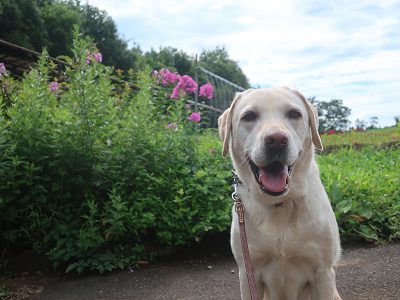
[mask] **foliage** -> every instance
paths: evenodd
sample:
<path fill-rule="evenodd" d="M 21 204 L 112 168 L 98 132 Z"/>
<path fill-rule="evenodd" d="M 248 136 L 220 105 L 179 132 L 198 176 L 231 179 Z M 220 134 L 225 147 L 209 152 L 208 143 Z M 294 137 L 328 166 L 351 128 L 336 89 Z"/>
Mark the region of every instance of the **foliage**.
<path fill-rule="evenodd" d="M 370 126 L 369 126 L 365 129 L 377 129 L 378 127 L 379 122 L 379 118 L 375 116 L 373 117 L 371 117 L 370 120 Z"/>
<path fill-rule="evenodd" d="M 341 129 L 338 133 L 334 130 L 320 134 L 321 139 L 324 146 L 335 145 L 343 145 L 366 144 L 379 144 L 399 141 L 399 137 L 390 135 L 385 133 L 374 133 L 367 130 L 355 129 L 343 132 Z"/>
<path fill-rule="evenodd" d="M 321 175 L 321 179 L 329 197 L 339 226 L 342 241 L 360 238 L 381 243 L 391 240 L 400 238 L 400 194 L 399 173 L 400 149 L 375 149 L 370 146 L 357 151 L 342 149 L 337 153 L 317 157 Z"/>
<path fill-rule="evenodd" d="M 158 52 L 152 48 L 152 49 L 144 54 L 144 57 L 146 64 L 150 65 L 154 70 L 158 70 L 162 68 L 167 68 L 171 72 L 177 72 L 180 74 L 186 74 L 194 76 L 193 62 L 192 58 L 181 50 L 179 52 L 177 48 L 169 47 L 160 47 Z"/>
<path fill-rule="evenodd" d="M 319 132 L 321 133 L 325 130 L 330 130 L 334 129 L 338 131 L 341 130 L 345 130 L 350 122 L 347 117 L 351 114 L 351 109 L 343 105 L 343 100 L 337 99 L 333 99 L 328 102 L 315 100 L 315 96 L 314 98 L 310 99 L 313 104 L 316 108 L 318 112 L 319 120 Z"/>
<path fill-rule="evenodd" d="M 144 241 L 161 243 L 167 247 L 199 241 L 202 236 L 227 229 L 230 223 L 229 180 L 228 161 L 220 158 L 221 146 L 214 137 L 203 139 L 202 134 L 194 135 L 196 122 L 188 120 L 193 111 L 183 98 L 165 101 L 165 94 L 172 92 L 172 87 L 157 86 L 149 68 L 138 74 L 129 71 L 130 81 L 137 75 L 136 90 L 127 84 L 111 85 L 111 69 L 99 63 L 99 55 L 88 56 L 88 52 L 97 53 L 97 49 L 79 34 L 75 27 L 73 48 L 74 58 L 61 57 L 72 65 L 56 78 L 47 77 L 53 66 L 47 59 L 47 53 L 40 57 L 37 68 L 25 75 L 21 82 L 14 82 L 14 92 L 1 95 L 0 142 L 1 185 L 0 190 L 0 245 L 3 251 L 9 245 L 8 251 L 17 252 L 25 249 L 46 253 L 58 264 L 63 261 L 69 262 L 68 271 L 75 269 L 79 272 L 89 269 L 101 272 L 124 266 L 149 257 L 144 248 Z"/>
<path fill-rule="evenodd" d="M 249 80 L 243 72 L 239 66 L 237 61 L 232 60 L 229 56 L 228 51 L 223 47 L 217 47 L 213 50 L 205 50 L 200 54 L 199 61 L 199 66 L 204 68 L 211 72 L 220 76 L 227 80 L 232 82 L 246 89 L 250 88 Z"/>
<path fill-rule="evenodd" d="M 61 55 L 74 56 L 71 51 L 72 45 L 73 25 L 79 25 L 81 31 L 93 41 L 101 52 L 103 57 L 103 63 L 107 66 L 114 66 L 115 70 L 120 69 L 126 71 L 130 69 L 143 71 L 146 64 L 155 70 L 167 68 L 172 72 L 178 72 L 182 75 L 187 75 L 194 77 L 195 71 L 194 56 L 172 47 L 160 47 L 158 51 L 153 49 L 143 53 L 139 45 L 135 44 L 132 48 L 128 50 L 128 41 L 118 36 L 116 24 L 107 12 L 89 4 L 80 4 L 80 1 L 66 0 L 3 0 L 0 7 L 4 9 L 0 23 L 1 29 L 0 38 L 12 43 L 41 52 L 43 47 L 47 48 L 50 56 L 56 57 Z M 227 50 L 223 47 L 217 47 L 213 50 L 203 50 L 199 58 L 199 65 L 212 72 L 244 88 L 250 88 L 249 80 L 235 61 L 230 58 Z M 198 84 L 203 85 L 207 83 L 203 74 L 199 72 Z"/>
<path fill-rule="evenodd" d="M 36 1 L 26 0 L 1 0 L 0 5 L 2 11 L 0 19 L 0 38 L 12 43 L 31 49 L 41 51 L 42 46 L 47 44 L 48 38 L 47 34 L 37 6 Z"/>
<path fill-rule="evenodd" d="M 367 127 L 368 122 L 367 122 L 363 120 L 361 120 L 357 118 L 355 122 L 356 128 L 359 129 L 365 130 Z"/>

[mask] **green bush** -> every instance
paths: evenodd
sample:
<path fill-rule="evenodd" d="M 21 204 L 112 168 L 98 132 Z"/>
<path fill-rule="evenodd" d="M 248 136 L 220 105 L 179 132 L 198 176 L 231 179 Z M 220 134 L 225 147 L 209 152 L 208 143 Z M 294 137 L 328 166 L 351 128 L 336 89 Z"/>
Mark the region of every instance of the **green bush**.
<path fill-rule="evenodd" d="M 143 241 L 153 241 L 169 246 L 192 243 L 200 240 L 202 236 L 227 229 L 230 223 L 229 194 L 229 161 L 221 159 L 221 145 L 213 135 L 195 133 L 195 122 L 187 120 L 192 110 L 186 107 L 184 98 L 166 101 L 165 93 L 171 92 L 171 87 L 157 86 L 149 68 L 138 74 L 129 71 L 129 81 L 137 76 L 136 87 L 126 84 L 112 85 L 110 77 L 112 69 L 99 64 L 98 51 L 90 41 L 81 38 L 76 27 L 73 50 L 74 58 L 62 57 L 72 65 L 54 77 L 48 76 L 57 71 L 44 52 L 37 66 L 19 82 L 13 82 L 13 93 L 1 93 L 0 177 L 2 184 L 0 190 L 0 221 L 2 250 L 11 244 L 14 251 L 31 250 L 47 253 L 56 262 L 65 261 L 69 263 L 67 271 L 75 268 L 81 273 L 84 269 L 109 270 L 149 257 L 144 250 Z M 216 149 L 216 153 L 207 150 Z"/>
<path fill-rule="evenodd" d="M 342 149 L 337 153 L 317 157 L 323 184 L 328 194 L 338 222 L 342 241 L 362 238 L 366 240 L 381 243 L 400 238 L 400 196 L 399 171 L 400 148 L 378 149 L 369 146 L 357 151 Z"/>

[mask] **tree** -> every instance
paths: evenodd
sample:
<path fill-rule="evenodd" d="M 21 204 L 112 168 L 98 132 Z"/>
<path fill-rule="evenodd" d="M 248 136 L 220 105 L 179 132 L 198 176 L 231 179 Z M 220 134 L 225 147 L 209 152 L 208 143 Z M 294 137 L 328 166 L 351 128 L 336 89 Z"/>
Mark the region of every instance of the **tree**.
<path fill-rule="evenodd" d="M 47 47 L 50 56 L 56 57 L 62 55 L 72 56 L 73 54 L 71 50 L 72 46 L 73 33 L 72 29 L 74 24 L 82 25 L 82 17 L 78 9 L 73 1 L 43 1 L 41 4 L 41 17 L 44 23 L 44 26 L 49 38 L 47 43 L 42 45 Z"/>
<path fill-rule="evenodd" d="M 311 97 L 307 99 L 316 108 L 318 112 L 319 122 L 319 132 L 321 133 L 325 130 L 330 130 L 334 129 L 338 130 L 342 129 L 346 129 L 349 123 L 348 117 L 351 113 L 351 109 L 343 105 L 343 100 L 339 99 L 333 99 L 329 102 L 321 101 L 317 101 L 315 97 Z"/>
<path fill-rule="evenodd" d="M 113 66 L 117 69 L 126 70 L 131 69 L 138 69 L 138 63 L 140 59 L 137 49 L 129 50 L 128 47 L 127 41 L 119 37 L 117 33 L 117 28 L 115 23 L 105 10 L 101 10 L 88 4 L 82 6 L 78 6 L 82 18 L 81 29 L 84 33 L 92 38 L 103 57 L 103 63 L 106 65 Z"/>
<path fill-rule="evenodd" d="M 360 129 L 365 130 L 367 125 L 367 122 L 363 120 L 361 120 L 357 118 L 355 122 L 357 130 L 358 129 Z"/>
<path fill-rule="evenodd" d="M 237 61 L 232 60 L 229 56 L 228 52 L 225 47 L 221 47 L 217 46 L 215 50 L 205 50 L 200 54 L 199 61 L 199 66 L 204 68 L 213 73 L 246 89 L 250 88 L 249 80 L 242 70 L 239 66 Z"/>
<path fill-rule="evenodd" d="M 374 129 L 378 128 L 379 118 L 375 116 L 376 117 L 371 117 L 370 120 L 370 124 L 372 124 L 365 129 Z"/>
<path fill-rule="evenodd" d="M 36 1 L 28 0 L 1 0 L 0 5 L 2 12 L 0 16 L 0 38 L 8 42 L 33 50 L 41 52 L 42 51 L 42 47 L 48 43 L 48 37 Z"/>
<path fill-rule="evenodd" d="M 153 69 L 158 70 L 162 68 L 167 68 L 171 72 L 177 72 L 181 75 L 189 75 L 193 77 L 194 75 L 193 59 L 187 54 L 181 50 L 179 52 L 177 48 L 169 47 L 160 47 L 158 52 L 152 48 L 152 49 L 144 54 L 145 58 L 146 64 L 149 64 Z"/>

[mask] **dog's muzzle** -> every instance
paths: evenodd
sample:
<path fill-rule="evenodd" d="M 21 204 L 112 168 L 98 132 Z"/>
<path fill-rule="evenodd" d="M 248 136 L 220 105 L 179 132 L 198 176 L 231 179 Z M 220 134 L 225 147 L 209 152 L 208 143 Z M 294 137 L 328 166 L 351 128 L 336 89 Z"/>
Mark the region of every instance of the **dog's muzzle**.
<path fill-rule="evenodd" d="M 287 193 L 289 189 L 290 176 L 293 168 L 294 163 L 291 165 L 286 165 L 279 161 L 275 161 L 271 163 L 264 167 L 259 167 L 249 158 L 248 160 L 252 171 L 257 182 L 260 186 L 260 190 L 264 193 L 273 196 L 278 196 L 283 195 Z"/>

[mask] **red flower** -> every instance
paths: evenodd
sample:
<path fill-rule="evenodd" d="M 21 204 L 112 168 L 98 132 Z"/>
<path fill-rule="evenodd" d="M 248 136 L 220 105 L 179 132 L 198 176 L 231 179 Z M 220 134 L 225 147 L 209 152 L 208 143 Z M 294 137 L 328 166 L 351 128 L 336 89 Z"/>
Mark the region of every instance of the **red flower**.
<path fill-rule="evenodd" d="M 342 130 L 340 130 L 340 133 L 342 133 Z"/>
<path fill-rule="evenodd" d="M 326 133 L 326 129 L 324 129 L 323 131 L 324 135 Z"/>

